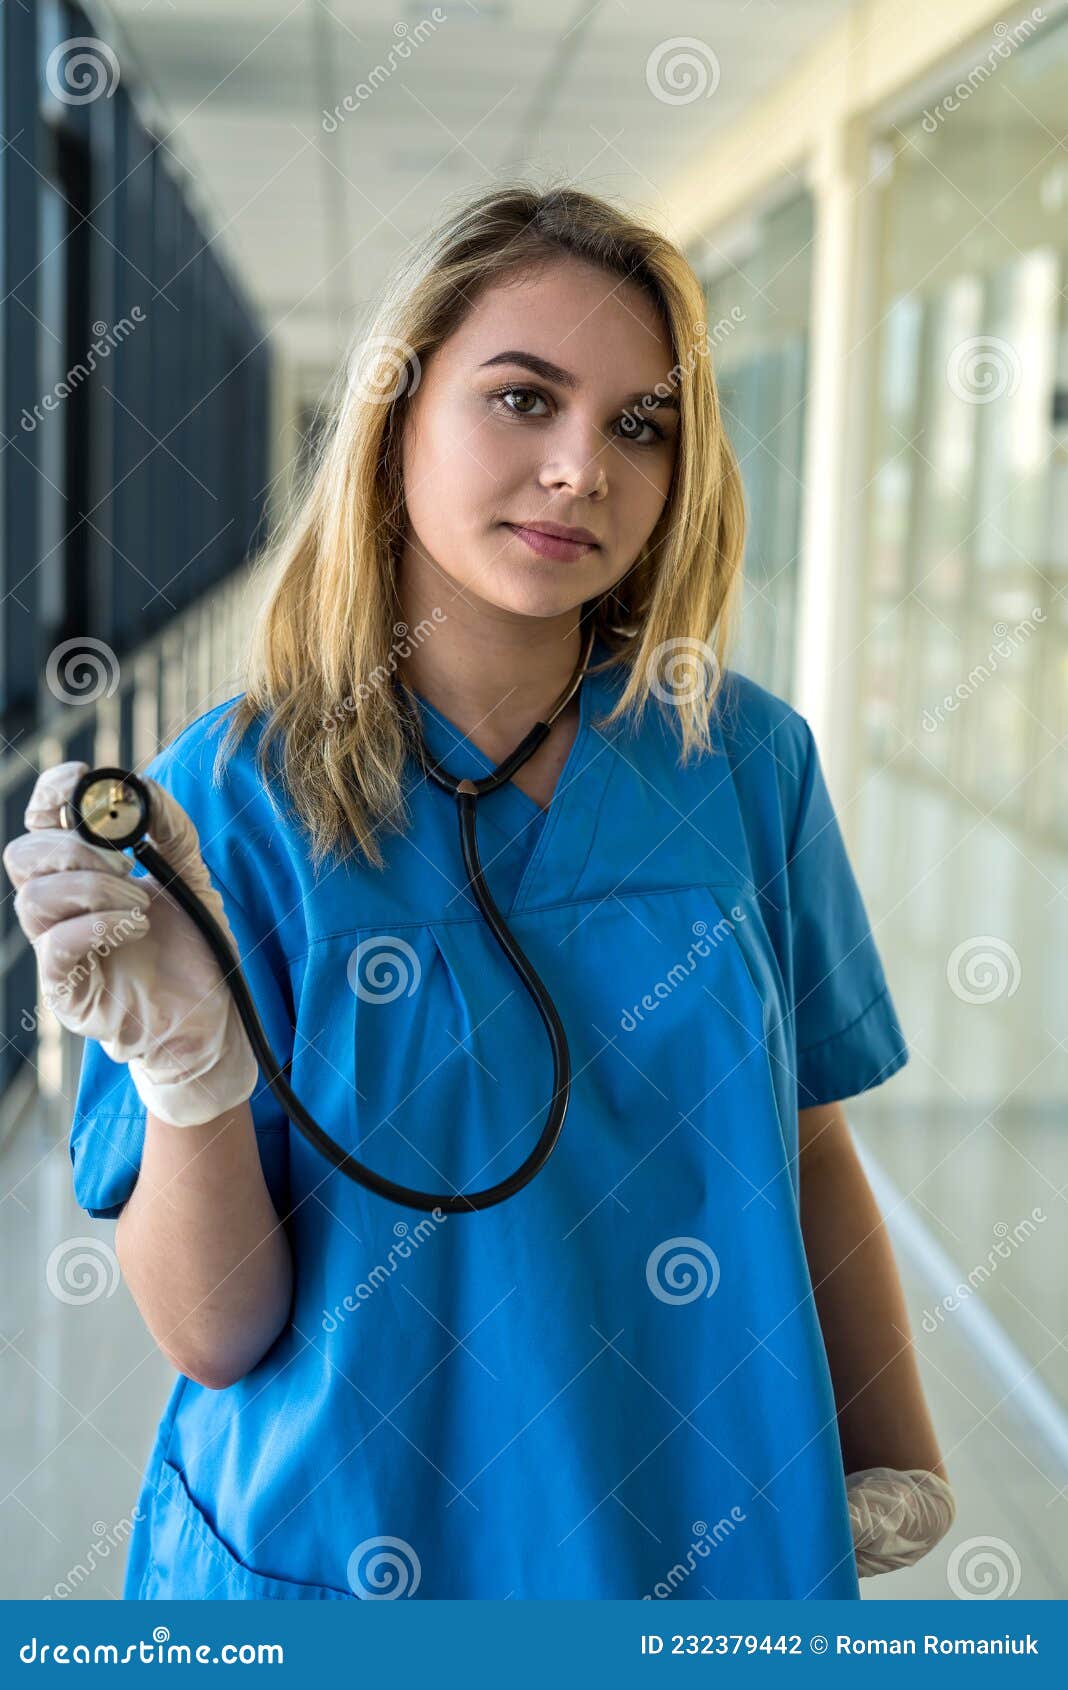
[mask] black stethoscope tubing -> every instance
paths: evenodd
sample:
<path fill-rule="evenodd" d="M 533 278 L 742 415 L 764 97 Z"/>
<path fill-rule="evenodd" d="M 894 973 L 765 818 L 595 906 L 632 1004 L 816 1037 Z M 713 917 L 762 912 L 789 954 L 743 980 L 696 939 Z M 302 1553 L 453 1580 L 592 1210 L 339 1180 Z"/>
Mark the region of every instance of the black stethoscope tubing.
<path fill-rule="evenodd" d="M 423 1192 L 381 1176 L 341 1147 L 317 1122 L 293 1091 L 273 1053 L 239 963 L 222 929 L 184 880 L 145 838 L 150 811 L 149 791 L 135 775 L 117 768 L 96 768 L 81 777 L 66 805 L 69 822 L 88 842 L 121 850 L 128 849 L 197 925 L 219 965 L 268 1086 L 289 1117 L 306 1138 L 334 1167 L 358 1184 L 397 1204 L 430 1212 L 459 1213 L 489 1208 L 516 1194 L 542 1170 L 559 1139 L 570 1096 L 571 1066 L 566 1034 L 550 994 L 503 919 L 485 880 L 477 844 L 476 813 L 478 799 L 501 787 L 544 742 L 554 720 L 581 684 L 592 650 L 595 629 L 589 625 L 584 652 L 573 678 L 544 720 L 536 723 L 516 748 L 492 773 L 477 780 L 457 779 L 428 756 L 420 732 L 415 733 L 416 750 L 426 775 L 457 800 L 461 848 L 471 890 L 489 927 L 533 999 L 546 1030 L 552 1052 L 554 1073 L 552 1098 L 542 1133 L 530 1154 L 514 1172 L 496 1184 L 471 1194 Z M 143 815 L 139 827 L 118 841 L 95 833 L 80 811 L 81 799 L 91 784 L 106 777 L 126 783 L 138 797 Z"/>

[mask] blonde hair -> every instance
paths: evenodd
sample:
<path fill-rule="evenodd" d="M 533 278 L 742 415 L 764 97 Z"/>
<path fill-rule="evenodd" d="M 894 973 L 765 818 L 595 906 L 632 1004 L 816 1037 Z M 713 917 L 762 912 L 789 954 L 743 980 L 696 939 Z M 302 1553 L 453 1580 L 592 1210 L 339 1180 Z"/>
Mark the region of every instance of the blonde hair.
<path fill-rule="evenodd" d="M 379 826 L 407 829 L 401 776 L 410 743 L 402 706 L 390 681 L 419 631 L 402 624 L 395 575 L 406 533 L 400 450 L 408 401 L 422 364 L 458 327 L 485 288 L 567 254 L 641 287 L 657 310 L 672 344 L 680 420 L 672 483 L 658 522 L 627 574 L 590 609 L 598 632 L 613 654 L 604 668 L 622 668 L 627 679 L 604 727 L 629 712 L 638 723 L 651 695 L 671 705 L 680 727 L 683 759 L 696 748 L 711 749 L 709 718 L 732 637 L 744 542 L 744 501 L 737 461 L 723 428 L 712 370 L 704 295 L 691 267 L 673 242 L 604 201 L 568 185 L 539 190 L 519 183 L 494 190 L 463 205 L 430 234 L 391 282 L 354 352 L 339 368 L 328 402 L 328 421 L 291 501 L 256 561 L 267 585 L 246 656 L 244 694 L 229 707 L 234 717 L 216 758 L 214 777 L 253 723 L 262 719 L 256 764 L 271 794 L 270 748 L 276 747 L 282 783 L 308 833 L 315 867 L 330 853 L 358 849 L 378 868 L 384 864 L 375 836 Z M 665 687 L 657 678 L 663 666 L 708 666 L 709 680 L 700 686 Z"/>

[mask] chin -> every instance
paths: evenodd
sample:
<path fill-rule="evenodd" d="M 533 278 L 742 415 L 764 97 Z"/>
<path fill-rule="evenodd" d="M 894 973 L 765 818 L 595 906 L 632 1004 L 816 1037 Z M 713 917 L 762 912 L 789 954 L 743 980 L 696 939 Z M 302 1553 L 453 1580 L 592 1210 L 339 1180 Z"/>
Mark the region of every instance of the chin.
<path fill-rule="evenodd" d="M 518 584 L 506 591 L 494 591 L 491 599 L 501 609 L 532 618 L 543 619 L 556 618 L 575 608 L 579 608 L 591 595 L 588 589 L 581 586 L 577 576 L 568 579 L 553 580 L 534 579 Z"/>

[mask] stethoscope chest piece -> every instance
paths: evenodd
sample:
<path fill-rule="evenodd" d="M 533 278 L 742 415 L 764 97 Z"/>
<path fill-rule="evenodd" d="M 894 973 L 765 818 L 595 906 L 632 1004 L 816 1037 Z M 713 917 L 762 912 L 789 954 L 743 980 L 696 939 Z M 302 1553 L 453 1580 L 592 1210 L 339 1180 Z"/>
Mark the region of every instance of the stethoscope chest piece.
<path fill-rule="evenodd" d="M 144 784 L 134 773 L 111 767 L 97 767 L 84 774 L 60 809 L 60 826 L 77 832 L 89 843 L 122 851 L 136 844 L 149 829 L 150 797 Z"/>

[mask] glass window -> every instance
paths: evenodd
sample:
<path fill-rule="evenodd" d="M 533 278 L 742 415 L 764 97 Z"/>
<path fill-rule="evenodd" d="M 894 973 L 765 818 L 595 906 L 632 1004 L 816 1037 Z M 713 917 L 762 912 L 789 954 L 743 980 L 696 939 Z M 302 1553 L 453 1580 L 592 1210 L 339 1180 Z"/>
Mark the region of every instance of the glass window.
<path fill-rule="evenodd" d="M 705 286 L 713 360 L 727 430 L 738 457 L 745 486 L 748 527 L 742 614 L 732 664 L 784 697 L 792 688 L 800 534 L 803 444 L 813 223 L 811 197 L 805 192 L 730 233 L 731 258 L 727 262 L 721 243 L 710 237 L 692 258 L 700 273 L 709 276 Z"/>

